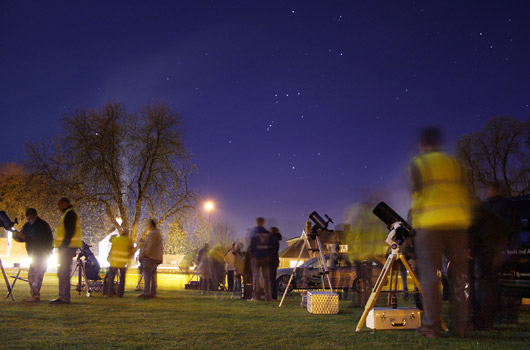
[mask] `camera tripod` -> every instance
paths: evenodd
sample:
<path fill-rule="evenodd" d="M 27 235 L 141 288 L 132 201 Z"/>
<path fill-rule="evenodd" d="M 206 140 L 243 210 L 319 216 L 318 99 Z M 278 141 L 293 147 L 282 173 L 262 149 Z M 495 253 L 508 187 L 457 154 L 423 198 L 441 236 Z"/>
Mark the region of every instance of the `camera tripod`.
<path fill-rule="evenodd" d="M 377 280 L 366 304 L 362 315 L 356 327 L 356 332 L 360 331 L 364 324 L 369 313 L 373 308 L 382 289 L 384 283 L 388 276 L 390 276 L 390 281 L 389 285 L 391 289 L 394 283 L 394 288 L 385 292 L 389 292 L 388 299 L 388 307 L 392 307 L 397 306 L 395 297 L 395 293 L 398 292 L 397 288 L 397 278 L 398 270 L 394 268 L 396 261 L 400 261 L 406 269 L 411 277 L 415 287 L 416 287 L 421 294 L 422 290 L 418 278 L 401 252 L 398 244 L 395 243 L 391 245 L 392 250 L 386 261 L 384 266 Z M 444 331 L 449 330 L 442 319 L 442 327 Z"/>
<path fill-rule="evenodd" d="M 307 232 L 311 232 L 311 223 L 307 220 L 305 228 L 302 233 L 301 238 L 305 242 L 302 246 L 297 260 L 295 266 L 291 275 L 288 283 L 284 291 L 279 307 L 281 307 L 283 303 L 285 297 L 288 291 L 293 278 L 296 274 L 297 268 L 305 248 L 311 253 L 317 253 L 317 256 L 319 265 L 320 275 L 327 277 L 327 283 L 331 292 L 333 292 L 333 287 L 332 287 L 326 262 L 326 259 L 322 251 L 322 246 L 318 235 L 314 235 L 316 242 L 316 248 L 312 248 L 309 242 Z M 325 283 L 325 279 L 323 277 L 321 280 L 323 289 L 326 289 Z"/>

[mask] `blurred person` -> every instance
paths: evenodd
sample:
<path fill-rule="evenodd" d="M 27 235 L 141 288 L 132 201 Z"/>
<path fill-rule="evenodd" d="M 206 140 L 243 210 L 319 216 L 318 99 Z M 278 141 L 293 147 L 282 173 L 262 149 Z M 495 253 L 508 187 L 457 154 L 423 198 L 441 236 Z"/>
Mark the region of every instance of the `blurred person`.
<path fill-rule="evenodd" d="M 356 295 L 352 298 L 351 307 L 364 307 L 367 301 L 371 291 L 371 277 L 372 273 L 371 266 L 371 261 L 375 259 L 380 261 L 384 261 L 388 246 L 385 241 L 388 234 L 388 230 L 382 221 L 376 216 L 372 212 L 375 205 L 369 202 L 363 202 L 360 206 L 353 227 L 347 233 L 346 241 L 349 247 L 351 247 L 350 254 L 350 258 L 355 267 L 356 275 L 359 278 L 363 278 L 369 285 L 362 284 L 365 288 L 361 291 L 357 291 Z"/>
<path fill-rule="evenodd" d="M 236 267 L 234 278 L 232 293 L 232 298 L 236 295 L 238 295 L 242 297 L 242 283 L 243 271 L 238 271 Z M 243 259 L 244 261 L 244 256 L 242 252 L 241 253 L 241 248 L 240 244 L 233 243 L 232 248 L 232 254 L 234 254 L 235 258 L 235 260 L 239 259 Z"/>
<path fill-rule="evenodd" d="M 24 301 L 31 302 L 40 302 L 40 291 L 42 284 L 44 275 L 47 269 L 47 261 L 53 249 L 53 235 L 49 224 L 40 218 L 35 208 L 28 208 L 25 214 L 27 222 L 23 226 L 21 231 L 14 231 L 15 235 L 13 238 L 19 242 L 25 242 L 27 253 L 31 261 L 28 273 L 28 281 L 30 289 L 30 297 Z"/>
<path fill-rule="evenodd" d="M 416 230 L 414 241 L 420 284 L 423 291 L 423 303 L 424 311 L 423 326 L 417 329 L 416 335 L 431 337 L 439 337 L 441 332 L 441 314 L 442 298 L 440 290 L 440 278 L 438 274 L 442 269 L 442 256 L 445 255 L 451 262 L 449 274 L 451 313 L 451 325 L 453 334 L 458 337 L 464 337 L 466 329 L 468 314 L 468 300 L 466 291 L 468 272 L 467 249 L 467 230 L 471 223 L 471 211 L 466 172 L 456 159 L 439 149 L 441 144 L 441 131 L 434 127 L 429 127 L 421 130 L 419 144 L 420 154 L 412 160 L 409 166 L 409 172 L 411 183 L 412 200 L 411 207 L 412 225 Z"/>
<path fill-rule="evenodd" d="M 233 290 L 234 282 L 235 269 L 234 266 L 229 263 L 225 261 L 224 270 L 225 268 L 226 279 L 227 287 L 227 291 L 231 291 Z"/>
<path fill-rule="evenodd" d="M 210 282 L 210 290 L 212 290 L 215 298 L 217 297 L 217 293 L 220 289 L 220 287 L 222 291 L 226 287 L 225 282 L 224 255 L 224 248 L 220 244 L 216 244 L 213 248 L 208 251 L 207 256 L 207 260 L 209 267 L 209 275 L 208 279 Z"/>
<path fill-rule="evenodd" d="M 249 250 L 251 255 L 251 265 L 253 285 L 252 301 L 259 301 L 260 297 L 260 271 L 263 277 L 264 283 L 265 301 L 271 301 L 270 267 L 273 254 L 274 238 L 269 231 L 265 229 L 265 219 L 260 217 L 256 219 L 256 227 L 252 230 L 252 234 L 250 240 Z"/>
<path fill-rule="evenodd" d="M 272 249 L 272 253 L 270 269 L 271 298 L 276 301 L 277 297 L 277 283 L 276 279 L 277 271 L 279 264 L 279 257 L 278 252 L 279 254 L 280 241 L 282 240 L 282 236 L 279 229 L 276 227 L 271 227 L 270 230 L 271 235 L 274 237 Z"/>
<path fill-rule="evenodd" d="M 111 237 L 110 239 L 111 247 L 108 258 L 108 261 L 110 265 L 107 278 L 107 284 L 108 296 L 111 297 L 115 294 L 114 284 L 114 280 L 117 273 L 119 272 L 119 280 L 117 294 L 118 297 L 123 297 L 126 278 L 127 265 L 134 253 L 134 245 L 128 234 L 128 230 L 121 228 L 120 230 L 120 235 Z"/>
<path fill-rule="evenodd" d="M 144 286 L 143 293 L 137 297 L 143 299 L 156 297 L 157 287 L 157 266 L 163 262 L 163 239 L 154 219 L 147 219 L 147 236 L 144 243 L 140 249 L 139 259 L 142 264 L 142 270 L 144 282 Z"/>
<path fill-rule="evenodd" d="M 484 203 L 485 207 L 501 217 L 506 227 L 506 232 L 499 231 L 496 233 L 502 237 L 507 234 L 505 246 L 510 249 L 517 249 L 520 245 L 520 236 L 516 234 L 520 229 L 520 219 L 515 204 L 512 200 L 507 186 L 503 181 L 498 181 L 488 186 L 488 197 Z M 504 287 L 499 290 L 501 291 L 500 302 L 498 306 L 497 319 L 503 323 L 517 323 L 518 318 L 519 300 L 519 294 L 517 288 L 511 287 Z M 504 246 L 499 248 L 504 249 Z"/>
<path fill-rule="evenodd" d="M 242 289 L 243 287 L 242 299 L 247 300 L 252 300 L 254 282 L 253 284 L 252 261 L 252 255 L 250 249 L 246 249 L 248 250 L 244 252 L 244 262 L 243 284 Z"/>
<path fill-rule="evenodd" d="M 506 185 L 503 181 L 499 181 L 495 183 L 488 185 L 488 197 L 484 203 L 484 206 L 502 218 L 507 226 L 509 230 L 508 234 L 511 235 L 519 230 L 520 220 L 515 204 L 510 197 L 509 191 Z"/>
<path fill-rule="evenodd" d="M 140 290 L 140 286 L 143 279 L 143 274 L 142 263 L 140 259 L 139 258 L 139 251 L 138 254 L 138 262 L 137 266 L 139 275 L 137 284 L 136 289 L 136 290 Z M 145 241 L 149 232 L 148 230 L 144 231 L 135 247 L 134 252 L 135 253 L 141 249 L 145 243 Z"/>
<path fill-rule="evenodd" d="M 199 274 L 199 286 L 201 291 L 201 295 L 206 293 L 209 289 L 209 278 L 210 274 L 207 254 L 210 248 L 208 243 L 205 243 L 203 247 L 199 250 L 197 260 L 197 267 Z"/>
<path fill-rule="evenodd" d="M 470 253 L 472 258 L 470 265 L 471 304 L 471 320 L 473 329 L 483 330 L 492 328 L 496 316 L 498 301 L 498 283 L 502 265 L 503 251 L 510 233 L 510 229 L 506 222 L 498 215 L 486 207 L 477 200 L 473 209 L 473 220 L 469 232 Z"/>
<path fill-rule="evenodd" d="M 57 274 L 59 279 L 59 297 L 50 301 L 51 304 L 71 304 L 71 298 L 70 292 L 71 288 L 71 278 L 72 260 L 76 255 L 76 250 L 82 246 L 82 237 L 81 220 L 70 202 L 69 198 L 64 197 L 58 200 L 57 205 L 58 210 L 62 213 L 59 224 L 56 230 L 56 235 L 54 245 L 58 250 L 58 254 L 59 266 Z"/>

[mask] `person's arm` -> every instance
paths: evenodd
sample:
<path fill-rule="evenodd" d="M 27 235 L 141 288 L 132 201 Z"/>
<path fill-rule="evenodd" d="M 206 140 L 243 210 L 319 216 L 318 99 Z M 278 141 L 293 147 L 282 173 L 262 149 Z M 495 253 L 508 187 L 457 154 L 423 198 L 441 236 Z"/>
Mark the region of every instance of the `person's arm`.
<path fill-rule="evenodd" d="M 13 231 L 14 235 L 13 234 L 13 239 L 18 242 L 26 242 L 28 238 L 31 239 L 31 237 L 28 237 L 31 235 L 29 223 L 25 223 L 27 224 L 24 224 L 21 230 L 22 231 L 15 230 Z"/>
<path fill-rule="evenodd" d="M 153 240 L 151 236 L 151 232 L 149 232 L 144 242 L 144 244 L 141 250 L 141 252 L 139 258 L 140 260 L 147 257 L 148 254 L 152 248 L 153 242 Z"/>
<path fill-rule="evenodd" d="M 53 239 L 54 241 L 53 234 L 51 228 L 49 224 L 43 221 L 43 228 L 41 233 L 42 235 L 43 245 L 47 246 L 51 252 L 52 248 L 53 250 Z"/>
<path fill-rule="evenodd" d="M 13 233 L 14 233 L 13 238 L 15 241 L 20 242 L 25 242 L 26 235 L 24 233 L 22 229 L 22 231 L 14 230 Z"/>
<path fill-rule="evenodd" d="M 64 222 L 65 236 L 62 242 L 61 247 L 63 248 L 68 247 L 75 232 L 77 220 L 78 220 L 77 214 L 72 210 L 71 210 L 65 215 Z"/>

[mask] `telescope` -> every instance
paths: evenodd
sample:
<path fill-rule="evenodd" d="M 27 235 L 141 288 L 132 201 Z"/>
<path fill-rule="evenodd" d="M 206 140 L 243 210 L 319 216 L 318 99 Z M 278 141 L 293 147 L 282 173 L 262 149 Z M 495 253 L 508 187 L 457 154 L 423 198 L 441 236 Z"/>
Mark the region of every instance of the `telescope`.
<path fill-rule="evenodd" d="M 412 235 L 413 228 L 400 216 L 391 208 L 384 202 L 381 202 L 374 208 L 373 213 L 387 225 L 387 227 L 390 231 L 385 243 L 389 244 L 394 250 L 398 246 L 402 245 L 406 239 Z"/>
<path fill-rule="evenodd" d="M 326 217 L 327 221 L 322 218 L 316 211 L 313 211 L 309 216 L 309 217 L 314 223 L 315 224 L 311 230 L 311 234 L 310 234 L 313 239 L 318 235 L 318 231 L 322 231 L 327 230 L 329 223 L 333 223 L 333 221 L 327 214 L 323 215 Z"/>
<path fill-rule="evenodd" d="M 0 227 L 4 228 L 5 230 L 12 231 L 14 230 L 14 225 L 17 224 L 18 224 L 18 220 L 16 217 L 14 222 L 10 220 L 10 219 L 6 213 L 5 211 L 0 211 Z"/>

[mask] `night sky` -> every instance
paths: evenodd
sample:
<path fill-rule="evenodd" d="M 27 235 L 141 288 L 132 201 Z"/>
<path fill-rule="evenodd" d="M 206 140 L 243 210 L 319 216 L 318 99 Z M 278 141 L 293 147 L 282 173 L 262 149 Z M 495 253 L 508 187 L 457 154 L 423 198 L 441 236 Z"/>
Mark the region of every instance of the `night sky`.
<path fill-rule="evenodd" d="M 288 238 L 299 235 L 310 211 L 330 214 L 337 224 L 344 220 L 346 207 L 376 193 L 405 216 L 408 203 L 406 164 L 416 151 L 415 137 L 420 128 L 432 124 L 444 127 L 449 151 L 458 137 L 480 129 L 490 117 L 505 114 L 524 121 L 530 117 L 530 2 L 522 1 L 69 1 L 0 1 L 0 114 L 2 129 L 0 162 L 23 161 L 23 141 L 48 139 L 60 131 L 60 117 L 78 107 L 98 107 L 110 100 L 124 103 L 130 111 L 155 101 L 167 103 L 182 116 L 186 144 L 199 171 L 191 178 L 191 186 L 217 206 L 211 217 L 227 219 L 242 235 L 258 216 L 264 216 Z"/>

